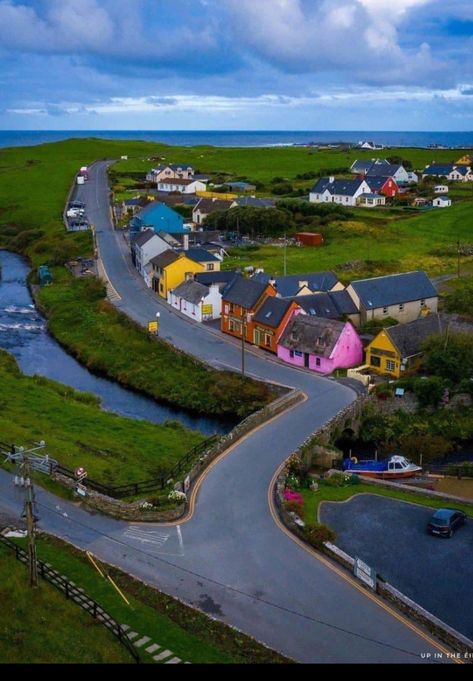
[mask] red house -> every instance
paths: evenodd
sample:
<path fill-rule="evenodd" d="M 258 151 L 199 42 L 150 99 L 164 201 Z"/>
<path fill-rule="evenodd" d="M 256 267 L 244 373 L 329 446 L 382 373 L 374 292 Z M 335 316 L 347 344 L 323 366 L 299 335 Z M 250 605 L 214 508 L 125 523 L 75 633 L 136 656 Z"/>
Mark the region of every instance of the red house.
<path fill-rule="evenodd" d="M 248 343 L 254 343 L 254 317 L 267 298 L 276 296 L 276 290 L 271 284 L 267 284 L 240 276 L 235 279 L 222 296 L 221 331 L 241 339 L 243 334 Z"/>
<path fill-rule="evenodd" d="M 368 175 L 364 178 L 369 186 L 372 193 L 382 194 L 389 198 L 393 198 L 399 194 L 399 187 L 396 181 L 392 177 L 386 176 L 372 176 Z"/>

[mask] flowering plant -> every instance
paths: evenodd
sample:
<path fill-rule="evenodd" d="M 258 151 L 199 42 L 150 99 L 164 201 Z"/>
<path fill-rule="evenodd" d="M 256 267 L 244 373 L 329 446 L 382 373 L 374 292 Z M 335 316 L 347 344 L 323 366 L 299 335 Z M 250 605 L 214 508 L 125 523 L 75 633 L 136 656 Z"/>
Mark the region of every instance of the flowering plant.
<path fill-rule="evenodd" d="M 181 503 L 186 502 L 187 498 L 186 493 L 175 490 L 174 490 L 169 493 L 168 498 L 169 501 L 177 502 Z"/>
<path fill-rule="evenodd" d="M 150 503 L 146 501 L 141 503 L 140 508 L 143 510 L 149 510 L 153 508 L 153 504 Z"/>
<path fill-rule="evenodd" d="M 294 502 L 298 504 L 303 505 L 304 501 L 302 495 L 298 492 L 296 492 L 288 488 L 284 490 L 284 497 L 285 501 Z"/>

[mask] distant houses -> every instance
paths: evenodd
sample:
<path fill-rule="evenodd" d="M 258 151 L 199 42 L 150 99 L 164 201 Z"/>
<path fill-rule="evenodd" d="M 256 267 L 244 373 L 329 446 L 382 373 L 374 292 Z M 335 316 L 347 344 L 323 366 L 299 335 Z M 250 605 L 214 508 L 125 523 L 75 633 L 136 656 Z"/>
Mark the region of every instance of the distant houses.
<path fill-rule="evenodd" d="M 353 174 L 369 177 L 381 177 L 392 178 L 398 186 L 414 184 L 418 182 L 418 177 L 416 173 L 408 170 L 401 164 L 391 164 L 388 160 L 379 158 L 368 161 L 357 160 L 351 165 L 350 172 Z"/>
<path fill-rule="evenodd" d="M 361 195 L 371 193 L 371 188 L 365 179 L 360 178 L 352 179 L 337 179 L 333 176 L 321 178 L 313 187 L 310 193 L 309 199 L 311 203 L 334 203 L 346 206 L 357 206 L 357 200 Z"/>
<path fill-rule="evenodd" d="M 202 225 L 206 217 L 213 213 L 220 211 L 226 211 L 235 206 L 236 205 L 234 201 L 230 200 L 211 198 L 201 198 L 194 208 L 192 215 L 193 222 L 197 225 Z"/>
<path fill-rule="evenodd" d="M 446 208 L 451 207 L 452 203 L 452 201 L 448 196 L 442 195 L 434 198 L 432 202 L 432 206 L 435 208 Z"/>
<path fill-rule="evenodd" d="M 158 181 L 157 184 L 157 188 L 159 192 L 186 194 L 195 194 L 198 192 L 205 192 L 207 188 L 206 183 L 200 180 L 190 179 L 171 178 L 171 179 L 166 178 Z"/>
<path fill-rule="evenodd" d="M 470 166 L 450 164 L 436 164 L 434 163 L 424 168 L 422 175 L 423 179 L 431 177 L 440 177 L 450 181 L 466 182 L 473 181 L 473 173 Z"/>
<path fill-rule="evenodd" d="M 194 168 L 190 165 L 168 164 L 163 164 L 147 173 L 146 179 L 148 182 L 157 184 L 162 181 L 172 179 L 184 179 L 188 180 L 193 178 L 195 174 Z"/>

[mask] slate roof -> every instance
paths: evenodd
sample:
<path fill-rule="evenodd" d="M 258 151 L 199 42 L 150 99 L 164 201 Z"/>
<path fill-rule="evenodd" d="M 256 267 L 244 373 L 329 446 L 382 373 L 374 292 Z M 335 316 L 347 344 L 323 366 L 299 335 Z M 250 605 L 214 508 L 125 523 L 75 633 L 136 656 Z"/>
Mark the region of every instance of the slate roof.
<path fill-rule="evenodd" d="M 283 298 L 296 297 L 302 287 L 303 282 L 307 282 L 309 289 L 315 293 L 329 291 L 337 284 L 338 279 L 333 272 L 321 272 L 315 273 L 291 275 L 279 277 L 275 277 L 275 287 L 279 295 Z M 264 273 L 254 274 L 253 279 L 266 284 L 272 279 L 271 275 Z"/>
<path fill-rule="evenodd" d="M 346 290 L 340 291 L 299 296 L 292 299 L 310 316 L 314 316 L 329 319 L 339 319 L 345 315 L 354 314 L 358 314 L 358 311 L 353 301 Z"/>
<path fill-rule="evenodd" d="M 206 198 L 202 198 L 195 207 L 194 210 L 199 210 L 205 214 L 209 214 L 218 211 L 225 211 L 230 209 L 233 204 L 233 200 L 216 199 Z"/>
<path fill-rule="evenodd" d="M 357 198 L 362 199 L 362 198 L 366 199 L 376 199 L 385 198 L 384 196 L 378 193 L 363 193 Z"/>
<path fill-rule="evenodd" d="M 249 197 L 240 197 L 234 200 L 240 208 L 241 207 L 271 208 L 275 207 L 276 201 L 272 199 L 265 198 L 261 198 L 248 196 Z"/>
<path fill-rule="evenodd" d="M 155 236 L 155 234 L 154 230 L 149 229 L 140 233 L 138 237 L 136 238 L 134 242 L 136 246 L 141 248 L 143 246 L 150 240 Z"/>
<path fill-rule="evenodd" d="M 439 165 L 441 164 L 432 164 L 426 167 L 423 172 L 424 175 L 445 176 L 449 175 L 455 168 L 455 165 L 451 164 Z"/>
<path fill-rule="evenodd" d="M 226 271 L 224 272 L 207 272 L 197 273 L 195 276 L 195 280 L 204 285 L 209 286 L 213 284 L 223 284 L 227 285 L 231 284 L 236 277 L 241 277 L 241 274 L 234 271 Z"/>
<path fill-rule="evenodd" d="M 288 349 L 304 353 L 314 354 L 329 359 L 345 327 L 345 323 L 334 320 L 314 317 L 309 317 L 302 314 L 291 319 L 280 339 L 279 344 Z"/>
<path fill-rule="evenodd" d="M 234 181 L 236 182 L 226 182 L 221 185 L 217 185 L 220 186 L 227 186 L 231 188 L 232 189 L 246 191 L 256 189 L 256 186 L 250 183 L 238 181 Z"/>
<path fill-rule="evenodd" d="M 256 281 L 253 279 L 247 279 L 243 277 L 239 277 L 234 280 L 225 293 L 224 301 L 240 306 L 246 309 L 250 309 L 254 308 L 264 293 L 267 287 L 267 284 Z"/>
<path fill-rule="evenodd" d="M 411 272 L 355 281 L 351 285 L 359 297 L 365 309 L 376 309 L 388 306 L 437 297 L 438 293 L 425 272 L 421 271 Z"/>
<path fill-rule="evenodd" d="M 179 254 L 172 250 L 168 250 L 150 260 L 151 264 L 157 267 L 162 269 L 168 266 L 180 258 Z"/>
<path fill-rule="evenodd" d="M 206 286 L 194 280 L 187 280 L 173 290 L 173 294 L 192 304 L 197 305 L 209 294 L 209 288 Z"/>
<path fill-rule="evenodd" d="M 338 291 L 334 291 L 329 293 L 330 297 L 335 304 L 341 315 L 358 314 L 358 310 L 354 302 L 347 291 L 348 290 L 342 290 Z"/>
<path fill-rule="evenodd" d="M 447 328 L 455 332 L 466 332 L 473 333 L 473 324 L 461 320 L 454 316 L 438 314 L 429 314 L 427 316 L 406 324 L 401 324 L 384 329 L 402 357 L 407 358 L 419 354 L 422 350 L 423 344 L 427 338 L 433 335 L 446 332 Z"/>
<path fill-rule="evenodd" d="M 365 174 L 373 164 L 373 160 L 356 160 L 352 165 L 349 172 L 356 174 L 362 173 Z"/>
<path fill-rule="evenodd" d="M 310 193 L 316 193 L 321 194 L 328 190 L 330 194 L 334 195 L 353 196 L 358 190 L 365 178 L 347 179 L 336 179 L 332 182 L 330 181 L 330 177 L 323 177 L 315 184 Z"/>
<path fill-rule="evenodd" d="M 136 199 L 128 199 L 124 201 L 124 205 L 128 207 L 141 206 L 142 204 L 143 199 L 139 198 L 134 198 Z"/>
<path fill-rule="evenodd" d="M 207 262 L 220 262 L 220 260 L 214 255 L 208 251 L 202 248 L 192 248 L 192 247 L 187 250 L 180 249 L 179 252 L 183 254 L 192 260 L 196 262 L 202 263 Z"/>
<path fill-rule="evenodd" d="M 375 176 L 366 176 L 365 179 L 366 182 L 369 186 L 372 192 L 378 191 L 382 189 L 386 183 L 393 177 L 389 176 L 382 176 L 379 175 Z"/>
<path fill-rule="evenodd" d="M 293 302 L 292 300 L 285 300 L 273 297 L 268 297 L 255 315 L 254 318 L 254 322 L 273 328 L 278 328 L 282 322 Z"/>
<path fill-rule="evenodd" d="M 399 164 L 379 163 L 373 163 L 369 169 L 367 173 L 368 176 L 374 176 L 393 177 L 403 166 Z"/>

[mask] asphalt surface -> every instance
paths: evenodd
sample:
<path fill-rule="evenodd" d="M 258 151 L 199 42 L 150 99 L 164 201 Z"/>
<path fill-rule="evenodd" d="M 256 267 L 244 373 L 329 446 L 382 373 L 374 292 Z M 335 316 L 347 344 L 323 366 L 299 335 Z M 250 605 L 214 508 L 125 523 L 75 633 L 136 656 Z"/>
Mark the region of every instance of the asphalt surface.
<path fill-rule="evenodd" d="M 321 520 L 337 532 L 337 545 L 351 555 L 360 557 L 371 566 L 386 580 L 431 613 L 473 640 L 473 609 L 466 604 L 472 601 L 473 567 L 473 520 L 457 531 L 451 539 L 435 537 L 426 533 L 426 524 L 434 512 L 430 509 L 378 496 L 356 496 L 347 503 L 324 503 L 321 508 Z"/>
<path fill-rule="evenodd" d="M 324 564 L 297 544 L 275 524 L 268 502 L 268 490 L 275 470 L 307 436 L 355 399 L 355 393 L 348 387 L 272 361 L 270 356 L 248 351 L 247 368 L 252 375 L 305 390 L 308 400 L 252 434 L 209 471 L 200 489 L 195 513 L 190 521 L 178 527 L 145 525 L 135 526 L 83 510 L 42 490 L 38 491 L 40 526 L 81 548 L 92 551 L 98 557 L 240 629 L 298 661 L 316 663 L 395 663 L 424 662 L 422 655 L 437 650 L 432 641 L 426 639 L 356 587 L 346 577 Z M 180 348 L 217 367 L 239 369 L 241 358 L 240 345 L 212 330 L 188 321 L 161 304 L 130 265 L 122 235 L 113 232 L 110 221 L 105 162 L 94 165 L 89 183 L 79 189 L 79 198 L 87 203 L 87 214 L 96 228 L 98 247 L 110 280 L 119 295 L 116 305 L 141 324 L 153 319 L 160 310 L 162 335 Z M 17 512 L 20 504 L 7 473 L 0 470 L 0 495 L 2 511 Z"/>

